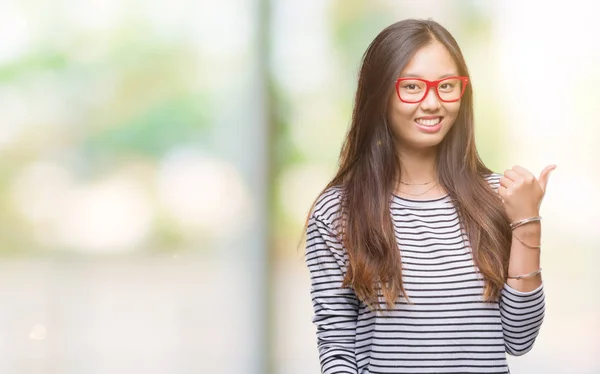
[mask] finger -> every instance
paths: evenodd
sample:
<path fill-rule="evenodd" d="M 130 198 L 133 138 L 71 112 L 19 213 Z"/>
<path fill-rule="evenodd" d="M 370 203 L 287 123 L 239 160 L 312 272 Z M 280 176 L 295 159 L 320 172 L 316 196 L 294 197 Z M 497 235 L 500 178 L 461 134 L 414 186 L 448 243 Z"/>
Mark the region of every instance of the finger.
<path fill-rule="evenodd" d="M 532 182 L 535 180 L 535 176 L 528 170 L 518 165 L 514 165 L 512 169 L 521 175 L 525 181 Z"/>
<path fill-rule="evenodd" d="M 506 198 L 507 190 L 505 187 L 501 186 L 499 186 L 498 189 L 498 194 L 503 202 L 503 204 Z"/>
<path fill-rule="evenodd" d="M 515 171 L 511 169 L 507 169 L 504 173 L 504 176 L 512 181 L 516 183 L 520 181 L 524 178 L 520 176 L 520 174 Z"/>
<path fill-rule="evenodd" d="M 498 189 L 498 194 L 503 198 L 507 197 L 506 196 L 507 188 L 503 186 L 499 186 Z"/>
<path fill-rule="evenodd" d="M 501 187 L 502 185 L 504 188 L 508 188 L 515 184 L 514 183 L 513 181 L 505 177 L 501 177 L 499 181 Z"/>
<path fill-rule="evenodd" d="M 556 165 L 550 165 L 545 168 L 542 171 L 538 180 L 542 189 L 545 193 L 550 173 L 552 170 L 556 169 Z"/>

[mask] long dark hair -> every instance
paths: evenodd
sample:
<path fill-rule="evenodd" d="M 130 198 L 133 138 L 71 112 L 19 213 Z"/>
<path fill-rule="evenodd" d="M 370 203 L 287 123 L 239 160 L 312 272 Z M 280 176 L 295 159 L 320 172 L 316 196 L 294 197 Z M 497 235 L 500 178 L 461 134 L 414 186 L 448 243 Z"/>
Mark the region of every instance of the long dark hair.
<path fill-rule="evenodd" d="M 398 22 L 384 29 L 371 43 L 364 54 L 359 76 L 351 124 L 341 151 L 338 171 L 321 193 L 334 186 L 342 186 L 341 218 L 337 229 L 350 259 L 343 285 L 352 287 L 358 298 L 373 309 L 380 309 L 377 292 L 379 285 L 387 307 L 392 308 L 398 296 L 408 297 L 403 285 L 401 261 L 390 212 L 390 200 L 401 171 L 397 155 L 398 147 L 392 130 L 386 118 L 388 99 L 393 92 L 395 80 L 417 50 L 433 42 L 438 42 L 445 46 L 453 58 L 461 76 L 469 76 L 466 64 L 457 42 L 446 29 L 434 21 L 409 19 Z M 484 301 L 494 301 L 498 299 L 506 278 L 510 253 L 511 233 L 508 219 L 500 200 L 483 176 L 492 173 L 483 163 L 478 154 L 475 143 L 473 117 L 473 93 L 470 83 L 465 91 L 455 123 L 438 146 L 437 159 L 437 171 L 439 181 L 455 205 L 461 222 L 471 245 L 474 261 L 485 280 Z"/>

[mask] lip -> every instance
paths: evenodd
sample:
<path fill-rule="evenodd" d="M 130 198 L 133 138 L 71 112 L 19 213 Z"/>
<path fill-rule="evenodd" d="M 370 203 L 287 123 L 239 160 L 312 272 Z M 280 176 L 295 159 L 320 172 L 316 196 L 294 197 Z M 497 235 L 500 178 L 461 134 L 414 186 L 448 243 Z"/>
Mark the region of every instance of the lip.
<path fill-rule="evenodd" d="M 442 118 L 442 121 L 444 117 L 439 115 L 436 116 L 423 116 L 415 118 L 415 120 L 418 119 L 422 119 L 426 120 L 433 119 Z"/>
<path fill-rule="evenodd" d="M 414 122 L 417 128 L 422 132 L 429 133 L 429 134 L 438 132 L 441 129 L 444 118 L 443 116 L 423 116 L 421 117 L 417 117 Z M 416 122 L 417 119 L 438 119 L 436 118 L 441 118 L 440 122 L 437 125 L 433 126 L 425 126 L 421 125 Z"/>

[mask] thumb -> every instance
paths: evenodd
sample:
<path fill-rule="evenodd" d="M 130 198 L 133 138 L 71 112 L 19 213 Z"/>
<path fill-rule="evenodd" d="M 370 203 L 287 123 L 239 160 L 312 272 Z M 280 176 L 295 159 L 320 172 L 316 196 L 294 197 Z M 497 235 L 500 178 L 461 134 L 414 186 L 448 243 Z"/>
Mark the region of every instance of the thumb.
<path fill-rule="evenodd" d="M 549 178 L 550 172 L 554 170 L 556 167 L 556 165 L 550 165 L 545 168 L 542 171 L 538 180 L 542 189 L 545 194 L 547 183 Z"/>

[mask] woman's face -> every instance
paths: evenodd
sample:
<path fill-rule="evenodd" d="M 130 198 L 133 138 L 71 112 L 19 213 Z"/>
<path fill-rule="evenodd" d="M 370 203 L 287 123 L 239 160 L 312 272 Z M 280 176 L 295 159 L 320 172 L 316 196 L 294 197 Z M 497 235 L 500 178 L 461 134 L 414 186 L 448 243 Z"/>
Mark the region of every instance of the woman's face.
<path fill-rule="evenodd" d="M 401 149 L 423 149 L 437 146 L 449 131 L 455 120 L 460 107 L 460 100 L 455 102 L 443 102 L 439 98 L 432 87 L 420 103 L 406 103 L 400 100 L 394 88 L 388 103 L 388 118 Z M 441 79 L 448 76 L 458 76 L 459 72 L 455 62 L 450 54 L 444 46 L 438 42 L 433 42 L 418 50 L 401 73 L 398 78 L 411 77 L 420 78 L 432 81 Z M 414 89 L 414 86 L 406 86 L 406 90 Z"/>

